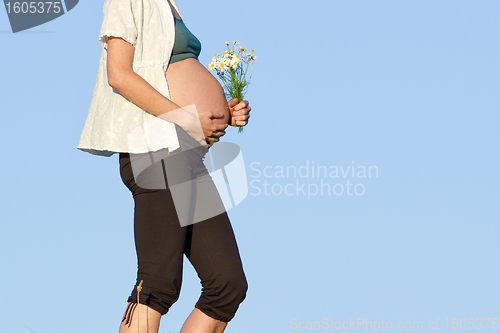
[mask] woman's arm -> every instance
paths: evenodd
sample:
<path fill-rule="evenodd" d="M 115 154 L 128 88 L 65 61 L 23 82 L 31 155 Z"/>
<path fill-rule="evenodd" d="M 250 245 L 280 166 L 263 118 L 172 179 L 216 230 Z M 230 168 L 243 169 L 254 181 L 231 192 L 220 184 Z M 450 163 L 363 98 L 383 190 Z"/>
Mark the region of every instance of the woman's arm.
<path fill-rule="evenodd" d="M 221 124 L 217 125 L 212 122 L 211 117 L 221 117 L 223 113 L 207 111 L 201 111 L 196 115 L 182 108 L 164 96 L 139 75 L 133 71 L 132 65 L 135 49 L 133 45 L 120 38 L 111 36 L 108 38 L 107 59 L 107 73 L 109 85 L 119 92 L 124 97 L 139 107 L 147 112 L 170 122 L 176 123 L 184 129 L 198 141 L 206 140 L 209 146 L 215 142 L 219 141 L 220 136 L 225 134 L 225 128 L 229 125 Z"/>

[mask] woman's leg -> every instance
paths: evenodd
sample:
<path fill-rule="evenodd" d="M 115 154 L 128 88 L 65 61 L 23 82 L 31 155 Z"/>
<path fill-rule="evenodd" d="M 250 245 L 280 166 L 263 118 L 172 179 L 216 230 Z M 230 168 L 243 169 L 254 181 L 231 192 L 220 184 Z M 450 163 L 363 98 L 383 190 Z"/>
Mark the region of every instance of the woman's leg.
<path fill-rule="evenodd" d="M 144 304 L 128 303 L 128 305 L 123 318 L 119 329 L 119 333 L 136 333 L 140 332 L 157 333 L 159 329 L 161 314 L 157 311 L 152 309 Z"/>
<path fill-rule="evenodd" d="M 140 332 L 157 333 L 161 316 L 167 313 L 171 305 L 177 301 L 180 292 L 182 277 L 183 254 L 186 238 L 186 228 L 182 228 L 177 218 L 175 209 L 169 189 L 164 187 L 145 186 L 152 180 L 161 178 L 165 184 L 163 161 L 156 162 L 135 177 L 133 173 L 129 154 L 120 154 L 120 168 L 122 180 L 132 193 L 135 205 L 134 214 L 134 234 L 138 264 L 138 271 L 136 283 L 128 300 L 128 305 L 120 327 L 120 333 L 131 332 L 138 332 L 137 322 L 139 321 L 141 328 Z M 142 281 L 142 289 L 139 294 L 139 305 L 137 305 L 137 286 Z"/>
<path fill-rule="evenodd" d="M 223 332 L 227 324 L 234 316 L 240 304 L 245 299 L 247 288 L 247 282 L 243 269 L 235 237 L 227 213 L 223 212 L 188 227 L 185 254 L 196 270 L 203 286 L 202 293 L 192 312 L 181 329 L 181 333 Z M 193 199 L 195 203 L 196 215 L 204 215 L 198 211 L 204 207 L 223 205 L 213 182 L 202 162 L 196 168 L 196 185 Z"/>
<path fill-rule="evenodd" d="M 203 292 L 195 308 L 182 328 L 182 332 L 222 332 L 245 296 L 247 286 L 233 232 L 226 212 L 186 227 L 180 225 L 167 179 L 164 180 L 166 186 L 155 186 L 162 175 L 166 177 L 165 170 L 181 172 L 180 176 L 175 174 L 176 179 L 189 178 L 195 180 L 196 200 L 196 215 L 200 216 L 200 208 L 217 205 L 223 206 L 213 183 L 201 160 L 192 153 L 188 155 L 191 159 L 191 167 L 181 167 L 184 159 L 182 153 L 173 159 L 167 158 L 142 172 L 138 179 L 139 184 L 156 190 L 141 188 L 136 184 L 128 154 L 120 154 L 121 175 L 123 181 L 129 188 L 134 196 L 135 206 L 134 227 L 139 268 L 136 286 L 143 280 L 143 289 L 140 294 L 140 304 L 136 306 L 137 300 L 137 290 L 134 286 L 119 332 L 124 333 L 133 330 L 137 333 L 137 316 L 141 325 L 141 332 L 157 333 L 160 318 L 178 298 L 182 277 L 182 257 L 184 252 L 197 270 L 203 284 Z M 195 167 L 196 171 L 193 175 L 193 158 L 199 162 Z M 181 174 L 188 170 L 190 174 Z"/>
<path fill-rule="evenodd" d="M 197 308 L 195 308 L 186 320 L 181 329 L 180 333 L 196 333 L 200 332 L 207 333 L 221 333 L 226 329 L 227 323 L 217 320 L 205 314 Z"/>

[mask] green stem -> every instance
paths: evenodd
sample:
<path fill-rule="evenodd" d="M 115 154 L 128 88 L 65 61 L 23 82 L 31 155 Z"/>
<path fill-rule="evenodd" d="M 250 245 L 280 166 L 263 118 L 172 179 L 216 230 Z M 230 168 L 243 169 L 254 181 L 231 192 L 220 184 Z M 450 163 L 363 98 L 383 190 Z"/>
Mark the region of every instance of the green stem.
<path fill-rule="evenodd" d="M 138 333 L 140 333 L 140 321 L 139 323 L 140 317 L 139 312 L 140 312 L 139 308 L 140 292 L 142 289 L 143 280 L 141 280 L 141 281 L 137 288 L 137 310 L 138 328 Z"/>

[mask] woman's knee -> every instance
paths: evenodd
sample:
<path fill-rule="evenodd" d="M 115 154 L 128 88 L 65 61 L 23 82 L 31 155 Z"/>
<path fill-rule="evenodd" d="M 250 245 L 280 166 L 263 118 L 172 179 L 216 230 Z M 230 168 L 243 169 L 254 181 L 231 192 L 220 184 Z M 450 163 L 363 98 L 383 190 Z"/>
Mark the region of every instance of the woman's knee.
<path fill-rule="evenodd" d="M 245 299 L 248 286 L 247 280 L 243 270 L 232 270 L 228 269 L 222 274 L 217 277 L 215 285 L 217 286 L 216 294 L 217 294 L 221 297 L 227 297 L 233 299 L 239 303 L 240 303 Z"/>
<path fill-rule="evenodd" d="M 236 275 L 231 277 L 227 282 L 227 286 L 228 285 L 230 290 L 232 290 L 233 297 L 239 301 L 240 304 L 246 297 L 246 294 L 248 289 L 248 285 L 247 280 L 244 274 L 239 274 L 241 275 Z"/>
<path fill-rule="evenodd" d="M 225 322 L 229 322 L 234 316 L 239 306 L 246 297 L 248 286 L 246 278 L 243 272 L 240 274 L 232 274 L 227 270 L 225 275 L 216 277 L 211 281 L 205 281 L 202 294 L 196 305 L 197 309 L 198 308 L 213 318 Z"/>

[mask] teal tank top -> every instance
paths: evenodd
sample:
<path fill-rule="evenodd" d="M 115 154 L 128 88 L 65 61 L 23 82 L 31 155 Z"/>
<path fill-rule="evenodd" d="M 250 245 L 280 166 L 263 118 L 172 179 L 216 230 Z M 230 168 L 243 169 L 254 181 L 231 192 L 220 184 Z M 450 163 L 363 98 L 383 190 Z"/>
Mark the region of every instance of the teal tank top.
<path fill-rule="evenodd" d="M 169 64 L 191 57 L 193 57 L 197 59 L 201 51 L 201 44 L 199 40 L 188 30 L 184 23 L 182 19 L 178 19 L 174 17 L 175 29 L 175 40 Z"/>

